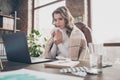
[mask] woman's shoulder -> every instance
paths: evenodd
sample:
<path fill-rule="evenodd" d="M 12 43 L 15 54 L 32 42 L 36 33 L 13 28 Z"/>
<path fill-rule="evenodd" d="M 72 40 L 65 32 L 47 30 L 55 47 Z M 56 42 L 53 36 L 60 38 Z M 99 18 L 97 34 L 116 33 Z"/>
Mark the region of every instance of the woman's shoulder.
<path fill-rule="evenodd" d="M 74 25 L 73 30 L 71 34 L 77 34 L 74 36 L 80 36 L 84 37 L 84 33 L 77 27 L 75 26 Z"/>
<path fill-rule="evenodd" d="M 74 32 L 82 33 L 82 32 L 78 27 L 74 25 L 73 29 L 73 33 Z"/>

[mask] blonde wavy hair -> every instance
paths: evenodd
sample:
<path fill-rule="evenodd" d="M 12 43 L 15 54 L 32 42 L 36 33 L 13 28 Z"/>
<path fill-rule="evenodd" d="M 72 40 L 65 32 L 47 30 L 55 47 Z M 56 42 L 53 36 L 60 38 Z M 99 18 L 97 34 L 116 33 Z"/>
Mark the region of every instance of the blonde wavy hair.
<path fill-rule="evenodd" d="M 66 32 L 68 35 L 69 37 L 70 35 L 74 25 L 74 19 L 70 12 L 68 8 L 64 6 L 62 6 L 53 11 L 52 16 L 53 20 L 52 23 L 54 23 L 54 14 L 59 14 L 64 18 L 65 22 L 65 26 L 67 30 Z"/>

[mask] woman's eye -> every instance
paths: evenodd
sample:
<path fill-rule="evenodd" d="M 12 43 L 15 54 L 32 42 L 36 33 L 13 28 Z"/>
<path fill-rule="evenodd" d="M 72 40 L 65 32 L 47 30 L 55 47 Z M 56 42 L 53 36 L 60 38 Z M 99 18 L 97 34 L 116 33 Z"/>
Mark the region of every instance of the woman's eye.
<path fill-rule="evenodd" d="M 59 18 L 59 20 L 63 20 L 63 18 Z"/>
<path fill-rule="evenodd" d="M 61 20 L 63 20 L 63 18 L 57 18 L 59 19 L 54 19 L 55 22 Z"/>
<path fill-rule="evenodd" d="M 54 19 L 54 21 L 57 21 L 57 19 Z"/>

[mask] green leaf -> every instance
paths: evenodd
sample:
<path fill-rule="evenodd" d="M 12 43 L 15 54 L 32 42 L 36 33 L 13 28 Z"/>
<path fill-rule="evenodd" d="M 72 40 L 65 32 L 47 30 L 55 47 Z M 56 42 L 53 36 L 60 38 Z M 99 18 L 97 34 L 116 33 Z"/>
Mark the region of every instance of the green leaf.
<path fill-rule="evenodd" d="M 47 41 L 47 38 L 42 36 L 38 30 L 33 29 L 32 31 L 33 32 L 29 34 L 27 38 L 28 40 L 29 47 L 29 51 L 31 56 L 36 57 L 41 56 L 39 55 L 43 54 L 42 48 L 43 50 L 45 48 L 45 44 L 42 44 L 42 45 L 39 43 L 38 43 L 40 39 L 42 39 L 41 37 L 43 37 L 43 39 L 45 42 Z"/>

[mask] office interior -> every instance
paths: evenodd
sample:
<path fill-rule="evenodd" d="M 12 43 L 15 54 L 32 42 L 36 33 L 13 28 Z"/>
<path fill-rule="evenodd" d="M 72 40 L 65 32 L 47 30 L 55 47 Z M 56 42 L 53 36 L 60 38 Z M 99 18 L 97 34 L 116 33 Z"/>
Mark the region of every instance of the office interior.
<path fill-rule="evenodd" d="M 83 29 L 83 33 L 84 33 L 88 43 L 96 43 L 101 44 L 104 46 L 105 50 L 105 52 L 104 52 L 111 62 L 113 62 L 117 64 L 120 64 L 120 43 L 119 28 L 120 24 L 119 22 L 120 16 L 119 14 L 120 12 L 118 8 L 119 8 L 119 4 L 118 0 L 102 0 L 98 1 L 94 0 L 0 0 L 0 56 L 6 56 L 5 48 L 4 47 L 1 36 L 5 34 L 9 34 L 19 32 L 25 32 L 27 36 L 31 33 L 33 29 L 39 30 L 43 36 L 47 37 L 49 40 L 50 33 L 53 27 L 54 27 L 52 23 L 52 11 L 56 9 L 57 7 L 62 6 L 66 6 L 70 11 L 75 20 L 75 25 L 76 25 L 81 29 Z M 102 77 L 96 78 L 99 76 L 86 76 L 88 77 L 84 79 L 87 80 L 108 80 L 106 79 L 113 80 L 119 80 L 118 74 L 114 75 L 113 73 L 109 74 L 108 75 L 105 69 L 105 76 L 101 75 L 99 75 L 104 77 Z M 41 69 L 38 68 L 40 63 L 36 65 L 37 68 L 35 69 L 35 67 L 32 68 L 34 70 L 41 70 Z M 116 68 L 116 71 L 112 71 L 115 72 L 120 69 L 115 67 L 113 68 L 112 68 L 109 70 Z M 22 68 L 18 66 L 17 65 L 16 69 Z M 50 71 L 54 72 L 54 70 L 49 70 L 48 69 L 48 73 Z M 109 78 L 110 74 L 113 78 L 111 79 Z M 47 70 L 42 69 L 43 72 L 45 70 L 47 73 Z M 31 69 L 31 66 L 30 67 L 27 69 Z M 12 69 L 12 65 L 10 68 Z M 43 43 L 42 40 L 41 43 Z M 26 66 L 27 65 L 23 66 L 26 67 Z M 78 24 L 81 23 L 83 24 Z M 115 76 L 116 78 L 113 77 Z M 84 30 L 83 28 L 84 26 Z"/>

